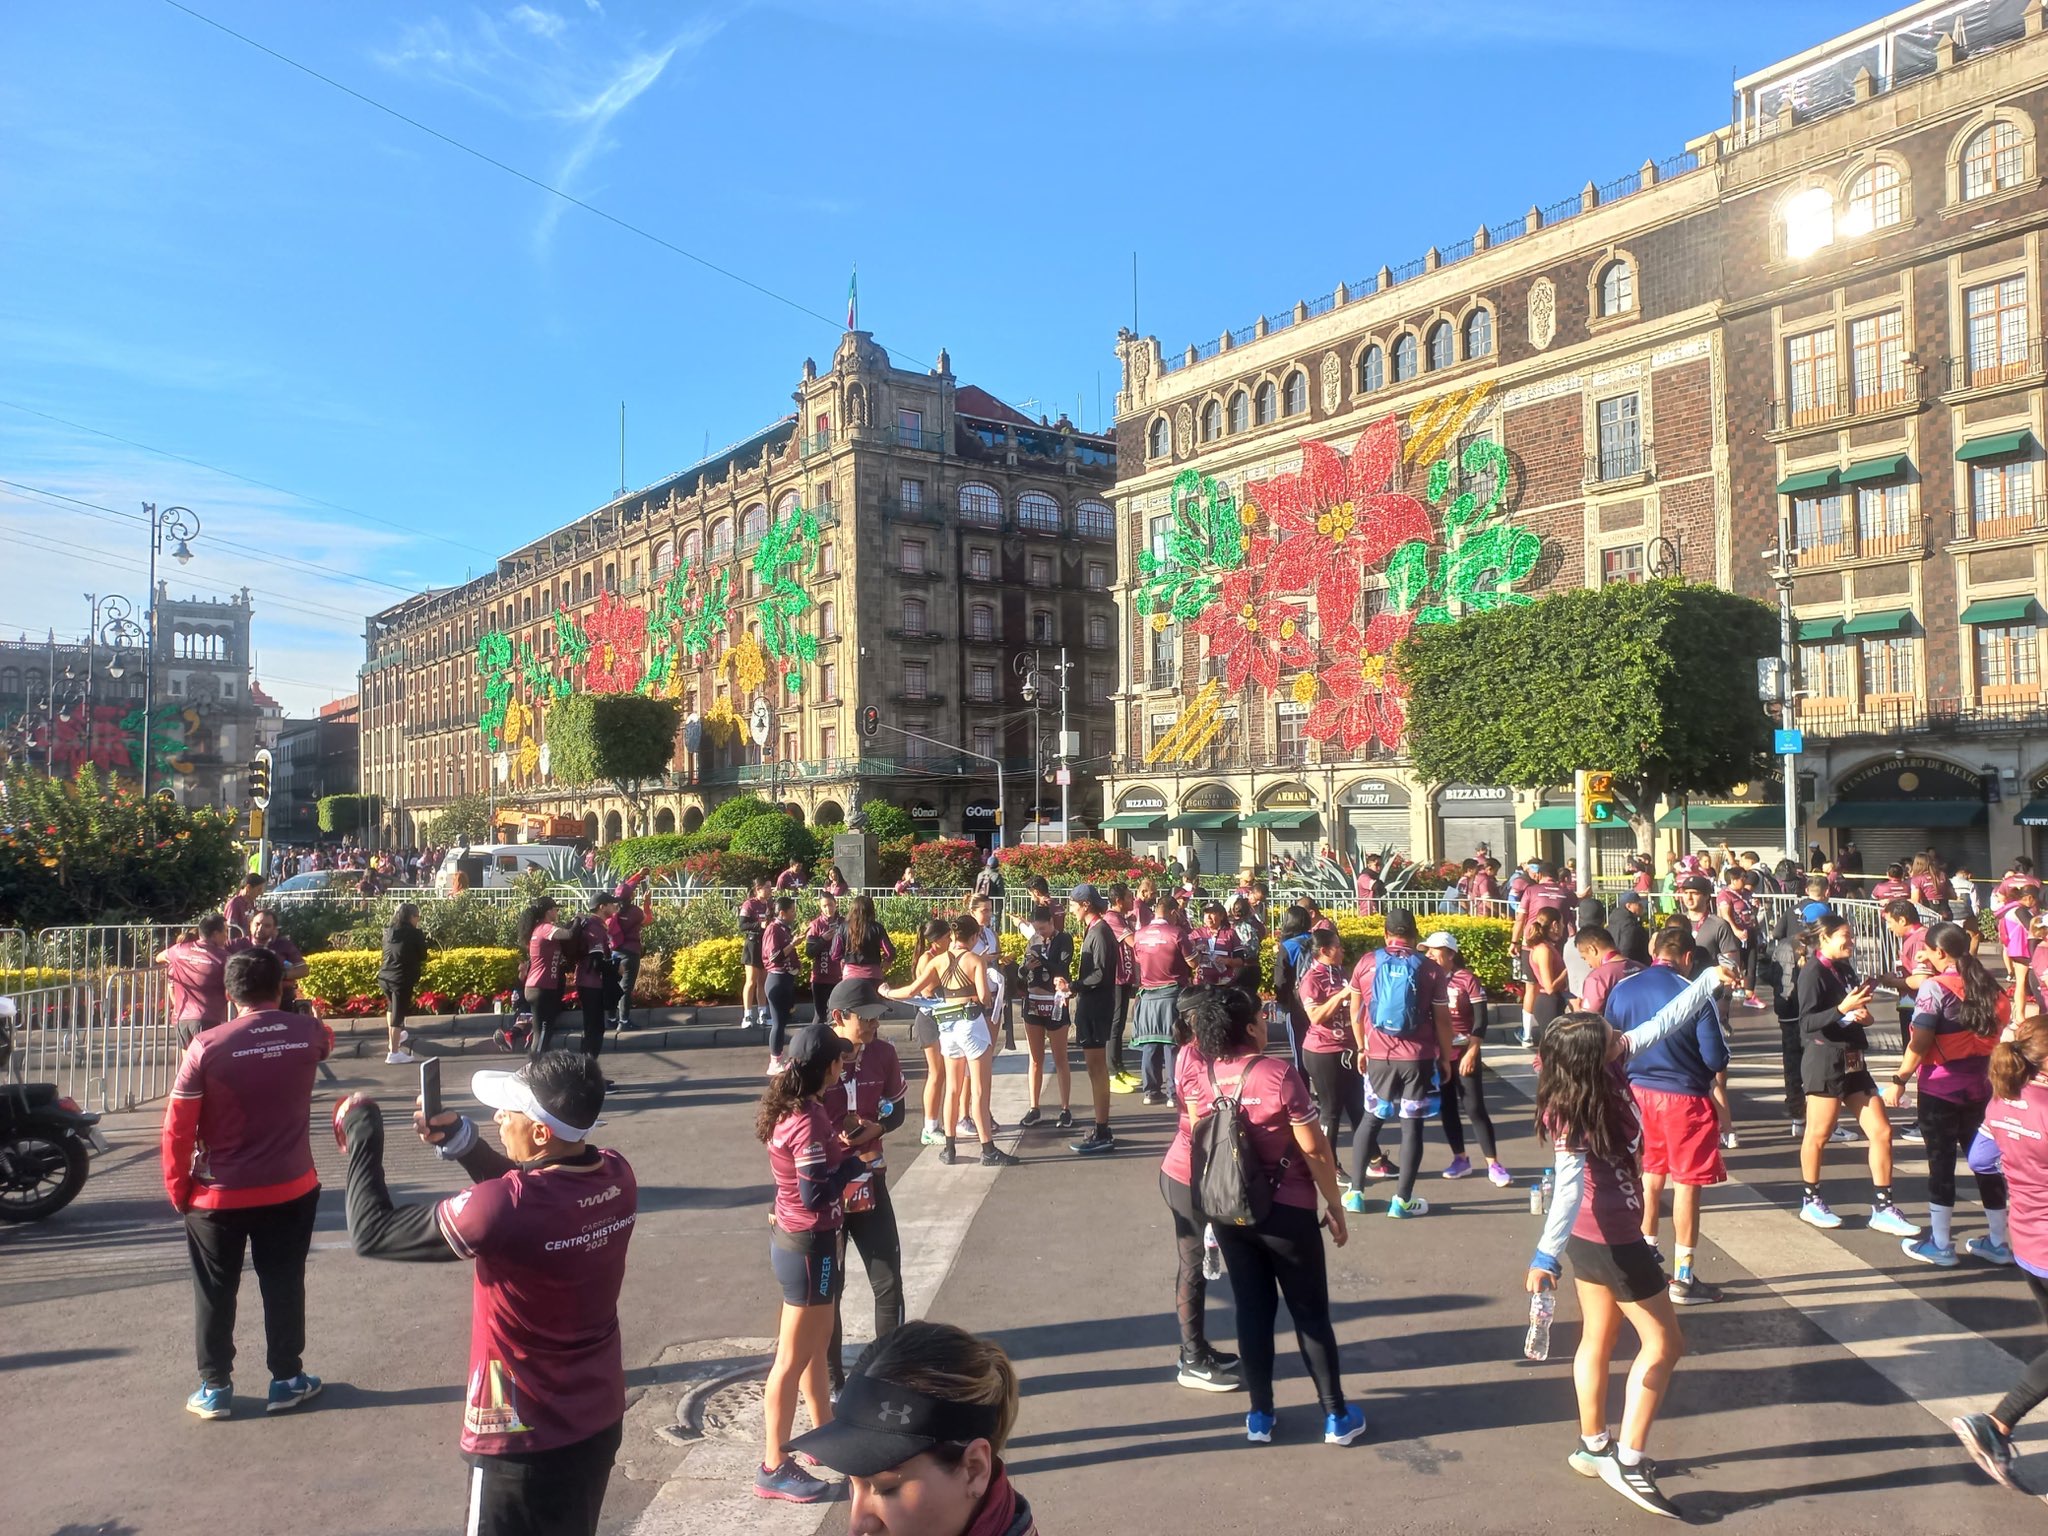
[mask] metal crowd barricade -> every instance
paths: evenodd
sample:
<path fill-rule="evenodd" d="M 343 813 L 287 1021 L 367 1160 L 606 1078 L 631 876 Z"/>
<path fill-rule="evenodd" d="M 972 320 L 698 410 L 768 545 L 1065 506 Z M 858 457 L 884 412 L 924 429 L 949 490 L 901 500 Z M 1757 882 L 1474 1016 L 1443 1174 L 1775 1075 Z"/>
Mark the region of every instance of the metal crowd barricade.
<path fill-rule="evenodd" d="M 1899 961 L 1899 944 L 1884 920 L 1882 903 L 1863 899 L 1835 898 L 1828 901 L 1830 909 L 1849 920 L 1854 941 L 1854 964 L 1859 975 L 1870 978 L 1896 973 Z M 1752 897 L 1759 909 L 1759 925 L 1763 942 L 1772 942 L 1787 910 L 1795 914 L 1794 932 L 1797 928 L 1796 911 L 1810 898 L 1769 892 Z M 1923 920 L 1934 916 L 1922 909 Z"/>
<path fill-rule="evenodd" d="M 99 1063 L 102 1069 L 97 1090 L 101 1108 L 128 1109 L 170 1093 L 183 1050 L 171 1012 L 168 981 L 162 972 L 152 968 L 119 970 L 105 976 L 99 994 Z"/>
<path fill-rule="evenodd" d="M 108 970 L 152 967 L 156 955 L 175 941 L 188 929 L 186 924 L 132 924 L 128 925 L 82 925 L 46 928 L 36 934 L 33 963 L 69 972 L 74 976 Z"/>
<path fill-rule="evenodd" d="M 26 931 L 19 928 L 0 928 L 0 971 L 20 971 L 27 967 L 31 950 L 31 941 Z"/>
<path fill-rule="evenodd" d="M 9 994 L 14 1004 L 13 1049 L 5 1074 L 9 1082 L 56 1083 L 62 1095 L 76 1099 L 87 1093 L 92 1078 L 95 1046 L 93 989 L 87 982 L 76 982 L 25 990 Z"/>

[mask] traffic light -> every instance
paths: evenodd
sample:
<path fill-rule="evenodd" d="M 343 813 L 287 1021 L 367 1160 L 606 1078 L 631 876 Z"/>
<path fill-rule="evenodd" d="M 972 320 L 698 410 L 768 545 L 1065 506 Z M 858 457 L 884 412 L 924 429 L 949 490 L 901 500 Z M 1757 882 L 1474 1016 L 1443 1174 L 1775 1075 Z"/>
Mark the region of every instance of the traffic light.
<path fill-rule="evenodd" d="M 860 733 L 864 738 L 873 739 L 878 733 L 881 722 L 880 709 L 872 704 L 863 708 L 860 715 Z"/>
<path fill-rule="evenodd" d="M 267 808 L 270 799 L 272 755 L 268 748 L 258 750 L 248 766 L 248 800 L 251 805 L 260 809 Z"/>
<path fill-rule="evenodd" d="M 1581 808 L 1581 820 L 1590 825 L 1610 825 L 1622 820 L 1614 790 L 1615 773 L 1605 771 L 1588 771 L 1585 776 Z"/>

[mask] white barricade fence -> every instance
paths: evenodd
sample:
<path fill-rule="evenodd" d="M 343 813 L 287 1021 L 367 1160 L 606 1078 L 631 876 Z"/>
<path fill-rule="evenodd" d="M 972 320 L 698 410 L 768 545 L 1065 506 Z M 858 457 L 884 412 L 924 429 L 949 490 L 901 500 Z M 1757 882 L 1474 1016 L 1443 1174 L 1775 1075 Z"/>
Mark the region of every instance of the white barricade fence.
<path fill-rule="evenodd" d="M 22 989 L 9 994 L 15 1006 L 14 1047 L 6 1073 L 9 1082 L 55 1083 L 63 1095 L 96 1110 L 132 1109 L 169 1093 L 183 1048 L 170 1015 L 168 983 L 160 971 L 145 967 L 77 977 L 59 985 Z"/>

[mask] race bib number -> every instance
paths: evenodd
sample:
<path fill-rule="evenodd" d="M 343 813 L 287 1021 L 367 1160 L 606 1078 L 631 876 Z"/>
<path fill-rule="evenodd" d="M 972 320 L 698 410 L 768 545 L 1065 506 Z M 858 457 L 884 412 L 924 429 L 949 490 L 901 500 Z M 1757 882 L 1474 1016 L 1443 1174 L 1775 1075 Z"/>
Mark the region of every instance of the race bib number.
<path fill-rule="evenodd" d="M 850 1215 L 872 1211 L 875 1207 L 876 1199 L 872 1174 L 866 1174 L 848 1184 L 843 1195 L 843 1210 Z"/>

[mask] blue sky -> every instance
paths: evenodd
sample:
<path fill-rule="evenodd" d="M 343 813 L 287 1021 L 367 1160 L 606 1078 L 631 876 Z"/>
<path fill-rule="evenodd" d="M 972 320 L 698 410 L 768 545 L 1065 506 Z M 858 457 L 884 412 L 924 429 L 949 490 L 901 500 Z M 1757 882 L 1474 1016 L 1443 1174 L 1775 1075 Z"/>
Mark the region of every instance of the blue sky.
<path fill-rule="evenodd" d="M 619 401 L 627 401 L 627 479 L 643 485 L 784 413 L 803 357 L 829 358 L 856 262 L 863 321 L 900 360 L 926 361 L 945 345 L 961 378 L 1096 427 L 1115 390 L 1113 333 L 1131 318 L 1131 252 L 1140 253 L 1139 322 L 1171 348 L 1215 334 L 1624 172 L 1727 120 L 1730 79 L 1880 15 L 1879 4 L 1724 2 L 1711 15 L 1666 1 L 1567 4 L 1128 0 L 773 0 L 707 7 L 639 0 L 548 0 L 463 6 L 190 0 L 197 12 L 828 318 L 807 315 L 546 195 L 156 0 L 0 7 L 0 479 L 113 509 L 93 512 L 0 485 L 0 634 L 80 631 L 86 590 L 142 592 L 140 502 L 192 506 L 208 530 L 179 587 L 255 590 L 260 676 L 295 713 L 353 686 L 363 612 L 487 566 L 494 554 L 600 504 L 617 489 Z"/>

